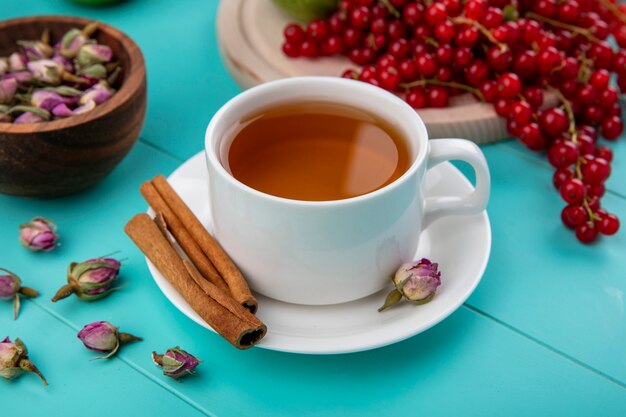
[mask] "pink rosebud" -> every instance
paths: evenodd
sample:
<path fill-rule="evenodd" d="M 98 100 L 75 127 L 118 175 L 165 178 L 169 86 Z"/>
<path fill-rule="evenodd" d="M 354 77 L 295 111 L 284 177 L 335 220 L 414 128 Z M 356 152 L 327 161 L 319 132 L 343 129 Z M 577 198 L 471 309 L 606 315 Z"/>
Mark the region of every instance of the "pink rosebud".
<path fill-rule="evenodd" d="M 0 81 L 0 104 L 9 104 L 13 99 L 18 87 L 18 82 L 13 78 L 7 78 L 9 79 L 4 79 Z"/>
<path fill-rule="evenodd" d="M 74 70 L 74 66 L 72 62 L 68 59 L 63 56 L 59 53 L 55 53 L 52 57 L 51 59 L 56 62 L 61 63 L 59 64 L 63 65 L 65 71 L 72 73 Z"/>
<path fill-rule="evenodd" d="M 28 69 L 36 80 L 53 85 L 57 85 L 61 83 L 64 70 L 63 64 L 50 59 L 43 59 L 36 61 L 32 61 L 27 64 Z"/>
<path fill-rule="evenodd" d="M 427 259 L 424 258 L 417 262 L 403 264 L 397 271 L 392 279 L 395 289 L 388 295 L 384 305 L 378 310 L 381 311 L 399 302 L 403 296 L 411 303 L 417 305 L 424 304 L 431 301 L 441 283 L 440 274 L 437 263 L 433 263 Z"/>
<path fill-rule="evenodd" d="M 59 236 L 55 233 L 57 229 L 56 225 L 52 222 L 42 217 L 36 217 L 28 223 L 19 226 L 20 230 L 19 241 L 25 247 L 33 251 L 51 251 L 56 247 Z"/>
<path fill-rule="evenodd" d="M 77 56 L 80 49 L 88 40 L 81 30 L 77 29 L 71 29 L 65 34 L 61 40 L 55 47 L 63 57 L 70 59 L 74 58 Z"/>
<path fill-rule="evenodd" d="M 8 61 L 9 65 L 11 71 L 15 72 L 18 71 L 22 71 L 26 69 L 26 62 L 24 58 L 21 53 L 15 52 L 8 57 Z"/>
<path fill-rule="evenodd" d="M 92 100 L 91 100 L 85 104 L 78 107 L 72 110 L 64 103 L 59 104 L 52 109 L 52 114 L 58 117 L 69 117 L 75 115 L 82 114 L 94 109 L 96 107 L 96 103 Z"/>
<path fill-rule="evenodd" d="M 196 357 L 176 346 L 177 347 L 169 349 L 162 355 L 152 352 L 152 358 L 154 363 L 163 369 L 163 374 L 176 380 L 186 375 L 194 373 L 194 369 L 198 366 L 201 361 Z"/>
<path fill-rule="evenodd" d="M 142 339 L 127 333 L 122 333 L 118 332 L 118 327 L 113 326 L 110 322 L 102 321 L 86 324 L 77 336 L 88 349 L 104 353 L 109 352 L 106 356 L 94 358 L 97 359 L 107 359 L 115 355 L 118 350 L 120 345 L 126 343 L 134 341 L 141 341 Z"/>
<path fill-rule="evenodd" d="M 54 91 L 44 90 L 36 90 L 31 97 L 31 104 L 36 107 L 50 111 L 55 107 L 60 104 L 69 104 L 75 102 L 76 100 L 72 98 L 62 96 L 62 95 Z"/>
<path fill-rule="evenodd" d="M 34 373 L 40 377 L 46 387 L 48 384 L 45 378 L 33 363 L 29 360 L 27 348 L 22 341 L 18 338 L 13 342 L 7 337 L 0 342 L 0 376 L 7 380 L 11 380 L 20 376 L 25 372 L 29 372 Z"/>
<path fill-rule="evenodd" d="M 113 55 L 111 48 L 105 45 L 97 44 L 85 44 L 80 48 L 77 59 L 79 65 L 83 67 L 87 67 L 92 65 L 97 64 L 107 63 L 111 61 Z"/>
<path fill-rule="evenodd" d="M 117 289 L 112 287 L 121 267 L 121 263 L 113 258 L 96 258 L 80 263 L 71 263 L 68 269 L 67 284 L 57 291 L 51 301 L 55 302 L 74 294 L 81 300 L 90 301 L 101 299 Z"/>
<path fill-rule="evenodd" d="M 36 114 L 32 112 L 25 112 L 15 118 L 16 119 L 12 122 L 15 124 L 24 124 L 37 123 L 45 121 L 45 119 L 39 115 Z"/>
<path fill-rule="evenodd" d="M 14 315 L 14 320 L 17 319 L 20 308 L 20 295 L 30 298 L 38 296 L 38 292 L 31 288 L 22 286 L 20 278 L 12 272 L 0 267 L 0 299 L 9 300 L 13 299 Z"/>
<path fill-rule="evenodd" d="M 30 83 L 33 79 L 33 77 L 31 73 L 27 71 L 18 71 L 20 72 L 15 72 L 4 74 L 2 77 L 3 80 L 13 79 L 17 81 L 19 85 L 26 85 Z"/>
<path fill-rule="evenodd" d="M 17 41 L 18 45 L 22 46 L 25 56 L 31 61 L 50 58 L 54 54 L 54 49 L 46 43 L 39 41 Z"/>
<path fill-rule="evenodd" d="M 93 100 L 96 104 L 100 104 L 109 99 L 113 95 L 113 91 L 108 88 L 105 83 L 102 82 L 95 85 L 84 92 L 79 101 L 80 104 L 85 104 Z"/>

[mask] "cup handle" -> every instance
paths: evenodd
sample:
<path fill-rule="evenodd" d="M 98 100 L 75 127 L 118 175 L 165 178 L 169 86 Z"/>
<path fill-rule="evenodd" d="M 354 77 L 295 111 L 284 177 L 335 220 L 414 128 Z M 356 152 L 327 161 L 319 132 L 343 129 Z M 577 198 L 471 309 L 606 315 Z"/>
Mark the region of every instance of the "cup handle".
<path fill-rule="evenodd" d="M 490 174 L 484 155 L 478 146 L 472 142 L 464 139 L 434 139 L 429 141 L 429 151 L 427 159 L 427 169 L 431 169 L 439 163 L 450 160 L 461 160 L 469 163 L 474 169 L 476 176 L 476 185 L 474 191 L 465 196 L 448 196 L 432 197 L 425 199 L 424 216 L 422 223 L 422 228 L 428 227 L 432 222 L 441 217 L 451 215 L 471 215 L 481 213 L 486 207 L 489 199 L 490 189 Z"/>

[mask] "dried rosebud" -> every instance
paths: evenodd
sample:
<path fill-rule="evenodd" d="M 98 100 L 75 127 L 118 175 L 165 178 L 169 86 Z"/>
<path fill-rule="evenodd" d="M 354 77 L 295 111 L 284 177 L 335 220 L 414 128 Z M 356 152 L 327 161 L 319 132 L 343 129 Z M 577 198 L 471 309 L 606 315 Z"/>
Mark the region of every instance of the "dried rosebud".
<path fill-rule="evenodd" d="M 8 58 L 9 67 L 12 72 L 14 72 L 26 70 L 26 62 L 23 56 L 18 52 L 13 52 Z"/>
<path fill-rule="evenodd" d="M 2 112 L 0 112 L 0 123 L 11 123 L 13 120 L 12 116 L 6 113 Z"/>
<path fill-rule="evenodd" d="M 110 62 L 113 56 L 112 51 L 110 47 L 106 45 L 96 44 L 85 44 L 80 48 L 77 59 L 79 65 L 83 67 L 87 67 L 96 64 L 100 64 Z"/>
<path fill-rule="evenodd" d="M 46 120 L 45 119 L 38 115 L 34 113 L 30 112 L 25 112 L 20 115 L 14 119 L 13 123 L 16 124 L 26 124 L 43 122 Z"/>
<path fill-rule="evenodd" d="M 69 108 L 66 104 L 60 104 L 56 106 L 52 109 L 52 114 L 58 117 L 69 117 L 75 115 L 82 114 L 92 110 L 96 107 L 96 103 L 92 100 L 91 100 L 86 103 L 78 107 L 73 110 Z"/>
<path fill-rule="evenodd" d="M 32 372 L 39 376 L 46 387 L 48 384 L 45 378 L 33 363 L 29 360 L 27 348 L 19 338 L 16 338 L 15 342 L 11 342 L 8 336 L 0 342 L 0 376 L 8 380 L 11 380 L 20 376 L 25 372 Z"/>
<path fill-rule="evenodd" d="M 13 99 L 18 87 L 18 82 L 13 78 L 6 79 L 0 80 L 0 104 L 9 104 Z"/>
<path fill-rule="evenodd" d="M 96 105 L 97 104 L 101 104 L 107 100 L 113 95 L 113 90 L 109 89 L 105 82 L 100 82 L 84 92 L 79 101 L 80 104 L 85 104 L 90 101 L 94 101 Z"/>
<path fill-rule="evenodd" d="M 66 58 L 71 59 L 76 57 L 81 47 L 88 42 L 88 39 L 82 31 L 78 29 L 71 29 L 65 34 L 59 43 L 56 47 L 61 55 Z"/>
<path fill-rule="evenodd" d="M 102 79 L 107 78 L 107 71 L 104 65 L 100 64 L 95 64 L 90 66 L 85 67 L 78 71 L 78 75 L 82 75 L 89 78 Z"/>
<path fill-rule="evenodd" d="M 37 90 L 31 94 L 31 104 L 36 107 L 50 111 L 55 107 L 60 104 L 70 104 L 76 102 L 76 98 L 65 97 L 58 93 L 54 91 L 48 90 Z"/>
<path fill-rule="evenodd" d="M 100 299 L 108 295 L 115 290 L 113 284 L 117 277 L 121 266 L 120 262 L 112 258 L 96 258 L 80 263 L 73 262 L 69 265 L 67 278 L 68 284 L 59 289 L 52 299 L 53 302 L 66 298 L 72 294 L 76 294 L 79 299 L 87 301 L 92 301 Z"/>
<path fill-rule="evenodd" d="M 107 359 L 115 355 L 118 350 L 120 345 L 126 343 L 134 341 L 140 341 L 143 339 L 127 333 L 122 333 L 118 332 L 118 327 L 113 326 L 110 322 L 102 321 L 86 324 L 77 336 L 88 349 L 103 353 L 109 352 L 106 356 L 98 357 L 94 359 Z"/>
<path fill-rule="evenodd" d="M 392 279 L 396 288 L 389 293 L 383 306 L 377 311 L 382 311 L 396 304 L 404 297 L 411 303 L 417 305 L 424 304 L 431 301 L 441 283 L 440 274 L 437 263 L 432 263 L 428 259 L 424 258 L 417 262 L 403 264 L 397 271 Z"/>
<path fill-rule="evenodd" d="M 14 319 L 17 319 L 20 308 L 20 295 L 30 298 L 40 295 L 37 291 L 31 288 L 22 286 L 20 278 L 10 271 L 0 267 L 0 299 L 8 300 L 13 299 Z"/>
<path fill-rule="evenodd" d="M 33 76 L 30 72 L 26 71 L 17 71 L 19 72 L 15 72 L 4 74 L 2 77 L 3 80 L 12 79 L 16 80 L 20 85 L 25 85 L 29 83 L 33 80 Z"/>
<path fill-rule="evenodd" d="M 18 41 L 17 44 L 23 48 L 25 54 L 29 61 L 33 61 L 42 59 L 46 59 L 52 57 L 54 50 L 51 46 L 43 42 L 39 41 Z"/>
<path fill-rule="evenodd" d="M 201 361 L 196 357 L 177 347 L 169 349 L 162 355 L 152 352 L 152 358 L 154 363 L 163 369 L 164 375 L 177 380 L 186 375 L 194 373 L 194 369 L 198 366 Z"/>
<path fill-rule="evenodd" d="M 52 57 L 51 59 L 56 62 L 61 63 L 59 64 L 63 65 L 65 71 L 68 72 L 72 73 L 74 70 L 74 66 L 72 62 L 68 59 L 63 56 L 59 53 L 55 53 Z"/>
<path fill-rule="evenodd" d="M 30 222 L 19 226 L 20 230 L 19 241 L 25 247 L 33 251 L 43 251 L 47 252 L 53 250 L 57 245 L 57 241 L 59 237 L 56 233 L 57 227 L 53 222 L 42 217 L 36 217 L 30 221 Z"/>
<path fill-rule="evenodd" d="M 62 63 L 49 59 L 43 59 L 36 61 L 32 61 L 27 64 L 28 70 L 32 73 L 34 78 L 39 81 L 47 84 L 54 85 L 60 84 L 63 79 L 63 75 L 65 71 Z"/>

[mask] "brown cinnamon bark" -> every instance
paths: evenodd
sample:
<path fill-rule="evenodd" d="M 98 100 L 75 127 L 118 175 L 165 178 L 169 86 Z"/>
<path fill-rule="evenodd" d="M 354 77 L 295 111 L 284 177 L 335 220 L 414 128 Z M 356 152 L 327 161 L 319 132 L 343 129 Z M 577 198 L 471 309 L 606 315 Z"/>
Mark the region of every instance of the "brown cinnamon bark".
<path fill-rule="evenodd" d="M 170 242 L 162 233 L 154 221 L 146 214 L 138 214 L 129 221 L 125 228 L 126 232 L 146 256 L 166 278 L 200 316 L 204 320 L 218 333 L 239 349 L 247 349 L 259 342 L 267 332 L 266 326 L 256 317 L 238 303 L 230 301 L 228 296 L 218 288 L 197 276 L 194 278 L 205 283 L 208 291 L 203 290 L 190 275 L 185 264 Z"/>
<path fill-rule="evenodd" d="M 156 189 L 153 184 L 149 182 L 144 182 L 140 188 L 140 192 L 154 211 L 162 216 L 168 230 L 174 237 L 179 245 L 195 266 L 203 277 L 215 285 L 227 291 L 229 290 L 228 286 L 207 257 L 194 240 L 185 227 Z"/>
<path fill-rule="evenodd" d="M 252 313 L 256 312 L 258 305 L 245 279 L 237 267 L 228 255 L 219 244 L 207 231 L 197 218 L 173 189 L 162 175 L 158 175 L 152 181 L 152 183 L 160 195 L 187 230 L 197 244 L 210 260 L 228 286 L 232 295 L 235 300 L 246 308 Z"/>

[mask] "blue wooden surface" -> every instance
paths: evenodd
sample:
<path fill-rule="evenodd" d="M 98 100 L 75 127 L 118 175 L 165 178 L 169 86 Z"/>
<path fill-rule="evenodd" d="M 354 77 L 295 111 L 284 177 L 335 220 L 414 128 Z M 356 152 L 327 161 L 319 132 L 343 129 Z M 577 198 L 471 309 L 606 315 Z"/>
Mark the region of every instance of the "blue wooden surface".
<path fill-rule="evenodd" d="M 138 193 L 138 185 L 158 172 L 167 174 L 202 147 L 205 127 L 214 111 L 239 91 L 221 63 L 215 40 L 216 0 L 132 0 L 109 8 L 86 8 L 62 0 L 30 0 L 26 2 L 1 2 L 0 19 L 33 14 L 69 14 L 93 17 L 115 25 L 133 37 L 144 51 L 148 67 L 149 89 L 148 116 L 140 142 L 118 168 L 100 185 L 78 196 L 46 201 L 0 196 L 0 266 L 19 272 L 25 283 L 41 290 L 41 298 L 24 302 L 19 321 L 11 321 L 11 303 L 0 303 L 0 336 L 22 337 L 51 386 L 44 388 L 36 377 L 26 376 L 11 383 L 0 381 L 3 415 L 45 416 L 166 415 L 268 416 L 285 415 L 372 416 L 410 414 L 437 416 L 621 416 L 626 415 L 626 327 L 623 296 L 626 289 L 626 232 L 591 246 L 582 246 L 557 221 L 562 204 L 551 185 L 552 171 L 545 161 L 511 142 L 483 147 L 492 171 L 493 191 L 489 212 L 493 230 L 493 252 L 484 279 L 468 302 L 441 325 L 404 342 L 369 352 L 323 357 L 294 355 L 261 350 L 237 351 L 220 338 L 193 323 L 171 306 L 150 278 L 142 255 L 124 235 L 123 224 L 135 213 L 146 209 Z M 72 298 L 52 305 L 48 300 L 64 280 L 67 263 L 116 251 L 125 259 L 122 278 L 127 287 L 99 302 L 86 304 Z M 75 335 L 82 325 L 94 320 L 109 320 L 127 331 L 143 336 L 145 341 L 124 347 L 117 359 L 91 362 L 92 353 L 83 348 Z M 36 215 L 46 215 L 58 223 L 64 246 L 49 254 L 30 254 L 17 244 L 17 225 Z M 197 375 L 179 384 L 164 378 L 150 360 L 150 352 L 178 344 L 204 359 Z M 614 145 L 616 159 L 605 206 L 626 220 L 626 145 L 623 140 Z"/>

